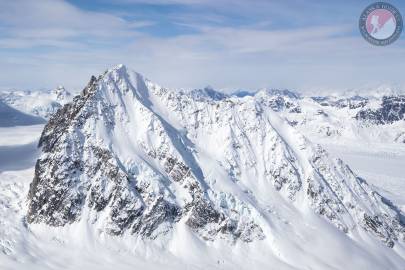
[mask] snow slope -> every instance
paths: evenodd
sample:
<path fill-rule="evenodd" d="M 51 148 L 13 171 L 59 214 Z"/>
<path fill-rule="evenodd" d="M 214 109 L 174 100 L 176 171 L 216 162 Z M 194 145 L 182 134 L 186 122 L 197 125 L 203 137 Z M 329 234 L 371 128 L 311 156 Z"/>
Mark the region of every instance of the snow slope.
<path fill-rule="evenodd" d="M 27 114 L 38 116 L 42 118 L 47 119 L 66 103 L 71 100 L 72 96 L 64 87 L 60 86 L 55 89 L 50 91 L 5 91 L 0 93 L 0 100 L 10 106 L 17 110 L 21 111 Z"/>
<path fill-rule="evenodd" d="M 261 92 L 253 96 L 235 97 L 217 95 L 211 91 L 200 91 L 188 94 L 165 89 L 122 66 L 117 66 L 91 81 L 80 96 L 53 116 L 45 128 L 40 140 L 42 151 L 36 168 L 27 168 L 23 162 L 18 170 L 9 167 L 0 174 L 0 216 L 3 223 L 0 230 L 0 265 L 2 269 L 112 269 L 134 269 L 245 269 L 401 269 L 405 262 L 403 215 L 397 207 L 375 192 L 376 187 L 367 184 L 367 175 L 358 176 L 340 160 L 335 158 L 310 141 L 325 138 L 322 144 L 333 153 L 354 163 L 357 171 L 365 174 L 369 168 L 350 158 L 350 149 L 346 152 L 334 148 L 331 137 L 309 132 L 307 138 L 302 135 L 300 125 L 291 126 L 292 119 L 287 118 L 319 105 L 314 102 L 305 107 L 299 96 L 289 95 L 287 101 L 283 92 Z M 34 127 L 21 134 L 24 144 L 30 144 L 28 132 L 32 131 L 31 142 L 35 142 L 40 133 Z M 1 142 L 10 147 L 8 137 L 12 129 L 1 129 Z M 323 121 L 303 119 L 315 126 L 324 125 Z M 304 116 L 317 117 L 318 111 Z M 394 157 L 389 163 L 396 169 Z M 393 175 L 402 172 L 394 169 Z M 354 142 L 360 137 L 350 137 Z"/>
<path fill-rule="evenodd" d="M 405 117 L 404 92 L 394 87 L 382 86 L 376 89 L 349 90 L 344 93 L 337 93 L 327 96 L 315 96 L 293 95 L 285 93 L 272 91 L 263 91 L 256 94 L 260 101 L 270 107 L 313 142 L 319 143 L 331 153 L 343 159 L 359 175 L 364 178 L 383 194 L 387 196 L 404 210 L 405 186 L 404 172 L 405 152 Z"/>
<path fill-rule="evenodd" d="M 38 124 L 46 122 L 41 118 L 26 114 L 15 109 L 0 101 L 0 127 L 19 126 L 25 126 Z"/>

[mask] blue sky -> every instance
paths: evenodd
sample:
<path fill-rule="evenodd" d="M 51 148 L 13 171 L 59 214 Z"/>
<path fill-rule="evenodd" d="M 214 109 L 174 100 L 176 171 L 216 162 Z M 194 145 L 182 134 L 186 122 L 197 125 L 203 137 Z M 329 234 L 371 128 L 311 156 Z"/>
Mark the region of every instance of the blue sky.
<path fill-rule="evenodd" d="M 363 40 L 358 30 L 358 20 L 363 9 L 373 1 L 257 0 L 115 0 L 0 0 L 0 89 L 13 88 L 51 88 L 61 84 L 70 89 L 81 89 L 93 74 L 99 74 L 111 66 L 122 63 L 160 84 L 172 88 L 199 88 L 209 85 L 219 89 L 255 89 L 266 87 L 298 89 L 302 91 L 331 90 L 341 90 L 366 87 L 375 87 L 381 84 L 388 84 L 405 87 L 405 42 L 404 35 L 394 44 L 384 47 L 375 47 Z M 405 1 L 390 1 L 405 15 Z"/>

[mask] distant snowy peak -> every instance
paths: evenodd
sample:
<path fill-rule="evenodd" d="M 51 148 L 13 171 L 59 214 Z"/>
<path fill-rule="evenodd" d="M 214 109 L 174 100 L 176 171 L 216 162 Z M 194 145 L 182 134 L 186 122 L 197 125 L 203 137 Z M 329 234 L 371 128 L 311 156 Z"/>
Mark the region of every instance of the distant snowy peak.
<path fill-rule="evenodd" d="M 254 92 L 247 90 L 238 90 L 233 92 L 232 91 L 231 96 L 242 97 L 250 96 L 254 96 L 256 92 Z"/>
<path fill-rule="evenodd" d="M 195 89 L 189 92 L 186 92 L 184 93 L 190 95 L 193 99 L 202 101 L 203 100 L 210 100 L 217 101 L 222 100 L 228 97 L 229 96 L 219 91 L 214 90 L 212 87 L 208 86 L 202 89 Z"/>
<path fill-rule="evenodd" d="M 226 94 L 220 91 L 215 90 L 211 87 L 208 86 L 203 89 L 196 89 L 189 92 L 184 92 L 184 94 L 190 95 L 193 99 L 202 101 L 203 100 L 208 100 L 219 101 L 227 98 L 234 97 L 240 98 L 247 97 L 254 97 L 267 96 L 275 98 L 284 98 L 282 97 L 293 99 L 298 99 L 302 96 L 297 92 L 285 89 L 284 90 L 274 89 L 263 89 L 253 92 L 245 90 L 240 90 L 233 92 L 230 94 Z"/>
<path fill-rule="evenodd" d="M 366 87 L 355 89 L 351 89 L 344 91 L 332 93 L 331 96 L 343 98 L 348 98 L 356 96 L 360 96 L 371 99 L 380 99 L 385 96 L 392 96 L 405 95 L 405 89 L 399 86 L 391 85 L 379 85 L 381 86 L 373 87 Z"/>
<path fill-rule="evenodd" d="M 355 109 L 364 107 L 369 103 L 369 99 L 361 96 L 356 95 L 354 96 L 347 97 L 325 96 L 314 96 L 310 98 L 324 107 L 330 106 L 331 107 L 342 108 Z"/>
<path fill-rule="evenodd" d="M 30 187 L 27 220 L 30 224 L 43 223 L 53 226 L 63 226 L 82 221 L 103 232 L 115 235 L 127 233 L 136 237 L 151 239 L 166 239 L 190 231 L 205 242 L 219 240 L 250 242 L 278 238 L 287 231 L 298 232 L 303 225 L 295 220 L 299 217 L 309 228 L 314 220 L 313 216 L 328 222 L 354 240 L 361 242 L 365 236 L 378 239 L 391 248 L 398 241 L 404 241 L 405 227 L 402 214 L 394 205 L 374 191 L 364 180 L 359 178 L 340 160 L 331 158 L 325 150 L 312 144 L 295 129 L 290 126 L 258 97 L 242 99 L 227 98 L 213 102 L 162 88 L 120 64 L 97 78 L 93 77 L 83 92 L 51 117 L 42 134 L 40 141 L 42 152 L 35 169 L 35 177 Z M 327 224 L 318 228 L 319 233 L 331 231 Z M 284 239 L 290 244 L 299 239 Z"/>
<path fill-rule="evenodd" d="M 70 92 L 68 92 L 63 86 L 59 86 L 50 92 L 57 96 L 56 97 L 56 99 L 59 101 L 70 101 L 71 97 L 72 96 Z"/>
<path fill-rule="evenodd" d="M 342 91 L 318 91 L 314 92 L 308 91 L 304 93 L 298 91 L 287 89 L 280 89 L 266 88 L 260 89 L 256 91 L 244 90 L 238 90 L 230 94 L 238 97 L 252 96 L 257 95 L 282 96 L 287 97 L 294 99 L 308 98 L 311 97 L 327 100 L 343 100 L 374 99 L 381 100 L 385 96 L 396 96 L 405 95 L 405 89 L 398 86 L 382 85 L 381 86 L 372 88 L 365 88 L 353 89 Z"/>
<path fill-rule="evenodd" d="M 345 109 L 352 110 L 352 117 L 359 121 L 379 125 L 391 124 L 395 122 L 405 120 L 405 95 L 393 94 L 395 95 L 385 95 L 380 98 L 372 97 L 366 97 L 357 95 L 346 98 L 332 96 L 322 97 L 311 97 L 313 101 L 314 101 L 323 107 L 330 107 L 338 109 Z"/>
<path fill-rule="evenodd" d="M 267 107 L 270 107 L 273 111 L 277 112 L 286 111 L 293 113 L 300 113 L 301 109 L 299 104 L 300 94 L 289 90 L 266 89 L 262 89 L 253 96 L 255 100 L 257 100 L 263 104 Z"/>
<path fill-rule="evenodd" d="M 66 103 L 72 100 L 72 95 L 63 86 L 59 86 L 52 90 L 44 91 L 46 90 L 30 91 L 7 91 L 0 94 L 0 100 L 12 107 L 25 113 L 41 117 L 45 119 L 49 119 L 54 113 Z"/>
<path fill-rule="evenodd" d="M 281 89 L 283 90 L 277 89 L 261 89 L 263 90 L 259 90 L 259 92 L 264 92 L 268 95 L 273 96 L 284 96 L 293 99 L 299 99 L 301 96 L 301 94 L 295 91 L 290 90 L 286 89 Z"/>

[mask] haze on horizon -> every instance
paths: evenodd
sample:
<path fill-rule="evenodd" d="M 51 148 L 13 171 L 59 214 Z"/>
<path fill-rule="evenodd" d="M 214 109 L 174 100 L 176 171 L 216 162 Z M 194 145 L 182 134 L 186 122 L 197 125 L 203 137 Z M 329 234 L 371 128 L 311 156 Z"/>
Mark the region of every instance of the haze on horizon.
<path fill-rule="evenodd" d="M 278 1 L 254 0 L 250 1 L 234 0 L 215 1 L 211 0 L 120 0 L 112 2 L 105 0 L 90 1 L 72 0 L 17 0 L 13 1 L 0 1 L 0 89 L 16 88 L 23 89 L 53 88 L 60 84 L 71 90 L 82 89 L 92 75 L 100 74 L 106 69 L 119 63 L 123 63 L 161 85 L 172 88 L 199 88 L 210 85 L 218 89 L 255 89 L 266 87 L 297 89 L 301 91 L 317 89 L 347 89 L 386 84 L 405 86 L 405 45 L 404 35 L 394 44 L 384 47 L 378 47 L 368 44 L 359 33 L 358 22 L 360 14 L 371 1 L 312 1 L 296 0 Z M 397 0 L 389 2 L 405 14 L 405 3 Z"/>

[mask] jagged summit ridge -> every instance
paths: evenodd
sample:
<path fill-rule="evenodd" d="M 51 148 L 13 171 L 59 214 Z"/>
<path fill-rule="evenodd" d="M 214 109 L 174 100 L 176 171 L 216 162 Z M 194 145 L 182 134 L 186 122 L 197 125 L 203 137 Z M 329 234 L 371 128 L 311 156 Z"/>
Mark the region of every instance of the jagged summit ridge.
<path fill-rule="evenodd" d="M 118 235 L 129 232 L 135 236 L 146 238 L 170 237 L 172 231 L 182 223 L 204 240 L 224 239 L 247 242 L 263 240 L 282 233 L 285 228 L 296 229 L 295 218 L 309 211 L 358 241 L 356 232 L 363 231 L 392 247 L 396 241 L 404 241 L 404 221 L 400 211 L 353 173 L 342 161 L 329 157 L 325 150 L 311 144 L 298 132 L 273 112 L 275 103 L 270 99 L 266 103 L 262 95 L 248 96 L 243 98 L 229 97 L 217 100 L 196 99 L 192 96 L 162 88 L 120 64 L 98 77 L 93 77 L 82 93 L 57 112 L 46 125 L 40 140 L 43 153 L 37 162 L 34 179 L 30 187 L 27 219 L 29 223 L 43 223 L 61 227 L 84 219 L 107 233 Z"/>
<path fill-rule="evenodd" d="M 255 238 L 263 238 L 260 227 L 247 218 L 234 219 L 241 214 L 234 208 L 232 214 L 217 209 L 208 194 L 217 195 L 207 189 L 201 178 L 201 173 L 190 157 L 187 149 L 173 127 L 151 109 L 151 102 L 148 95 L 146 82 L 138 73 L 127 73 L 125 66 L 118 66 L 97 79 L 93 77 L 81 96 L 75 98 L 73 103 L 67 105 L 52 118 L 45 129 L 40 141 L 44 151 L 43 158 L 39 159 L 36 168 L 36 174 L 30 193 L 31 202 L 28 217 L 28 222 L 44 222 L 56 226 L 64 225 L 79 220 L 84 206 L 88 207 L 94 212 L 88 218 L 94 221 L 99 221 L 109 233 L 120 234 L 127 230 L 145 237 L 153 237 L 170 229 L 173 224 L 183 218 L 186 223 L 208 240 L 219 233 L 227 234 L 250 241 Z M 102 220 L 97 216 L 102 210 L 111 214 Z M 169 185 L 169 181 L 181 187 L 179 192 Z M 102 122 L 99 128 L 85 126 Z M 84 143 L 77 145 L 75 141 L 85 137 Z M 49 178 L 45 167 L 52 168 Z M 51 199 L 45 204 L 41 203 L 44 198 Z M 240 203 L 237 207 L 243 210 L 244 206 Z M 75 130 L 70 133 L 69 129 Z"/>

